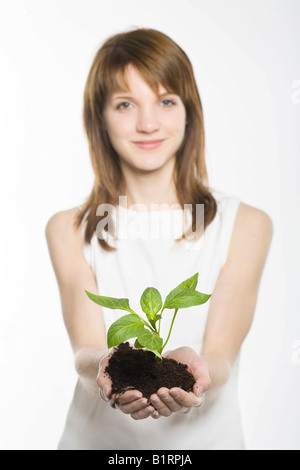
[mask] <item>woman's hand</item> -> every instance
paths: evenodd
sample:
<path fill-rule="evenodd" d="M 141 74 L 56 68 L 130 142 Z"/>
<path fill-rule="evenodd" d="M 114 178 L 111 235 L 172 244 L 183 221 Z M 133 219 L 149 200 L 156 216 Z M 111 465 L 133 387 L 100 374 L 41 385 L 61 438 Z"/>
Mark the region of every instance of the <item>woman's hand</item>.
<path fill-rule="evenodd" d="M 137 390 L 130 390 L 118 395 L 115 394 L 111 395 L 112 388 L 112 384 L 110 379 L 104 372 L 110 358 L 114 351 L 110 350 L 102 359 L 100 363 L 99 373 L 97 379 L 97 383 L 100 389 L 100 395 L 106 402 L 110 401 L 111 407 L 118 408 L 124 413 L 129 415 L 136 420 L 144 419 L 150 417 L 157 419 L 161 416 L 167 417 L 176 412 L 188 413 L 192 407 L 200 407 L 204 400 L 204 394 L 210 387 L 211 383 L 206 362 L 190 347 L 182 347 L 175 350 L 167 352 L 164 357 L 172 358 L 188 365 L 188 369 L 194 377 L 196 381 L 193 388 L 193 392 L 186 392 L 180 388 L 176 388 L 168 389 L 164 387 L 160 388 L 156 394 L 151 395 L 150 402 Z"/>
<path fill-rule="evenodd" d="M 130 414 L 133 419 L 138 420 L 147 418 L 150 416 L 156 418 L 160 416 L 155 409 L 143 395 L 139 390 L 129 390 L 119 395 L 110 393 L 112 392 L 112 383 L 109 377 L 104 372 L 110 358 L 114 352 L 112 348 L 101 360 L 99 366 L 99 372 L 97 378 L 97 383 L 100 390 L 100 395 L 105 401 L 109 402 L 112 407 L 120 409 L 124 414 Z"/>
<path fill-rule="evenodd" d="M 158 390 L 156 394 L 151 395 L 150 401 L 160 415 L 167 417 L 176 412 L 188 413 L 192 407 L 198 407 L 202 405 L 204 401 L 205 392 L 211 387 L 211 380 L 209 375 L 207 363 L 190 347 L 182 347 L 175 350 L 167 352 L 164 356 L 165 357 L 171 358 L 188 365 L 188 369 L 195 379 L 195 383 L 192 392 L 188 392 L 176 387 L 169 389 L 163 387 Z"/>

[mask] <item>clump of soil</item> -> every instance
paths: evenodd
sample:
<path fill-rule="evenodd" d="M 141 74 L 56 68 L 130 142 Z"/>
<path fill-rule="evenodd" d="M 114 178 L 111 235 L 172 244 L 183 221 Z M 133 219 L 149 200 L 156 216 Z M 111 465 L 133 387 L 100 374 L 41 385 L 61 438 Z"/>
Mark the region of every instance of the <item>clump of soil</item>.
<path fill-rule="evenodd" d="M 130 389 L 138 390 L 142 392 L 144 397 L 148 398 L 160 388 L 163 387 L 169 388 L 178 387 L 188 392 L 193 390 L 193 386 L 195 382 L 194 378 L 191 373 L 187 370 L 187 365 L 178 362 L 170 358 L 163 358 L 161 362 L 156 362 L 155 355 L 151 352 L 132 348 L 128 342 L 119 345 L 110 359 L 105 371 L 110 377 L 112 381 L 112 393 L 120 394 Z"/>

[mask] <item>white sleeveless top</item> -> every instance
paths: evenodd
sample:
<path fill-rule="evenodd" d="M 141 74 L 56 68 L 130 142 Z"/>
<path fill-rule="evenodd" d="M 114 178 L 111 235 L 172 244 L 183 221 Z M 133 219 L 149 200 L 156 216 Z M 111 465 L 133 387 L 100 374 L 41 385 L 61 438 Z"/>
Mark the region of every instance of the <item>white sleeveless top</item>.
<path fill-rule="evenodd" d="M 132 309 L 143 316 L 140 305 L 140 297 L 146 287 L 156 287 L 164 299 L 169 292 L 184 280 L 199 272 L 197 291 L 212 295 L 220 270 L 226 261 L 234 223 L 240 200 L 234 197 L 214 192 L 218 205 L 218 211 L 213 221 L 207 228 L 204 235 L 195 243 L 183 240 L 176 242 L 161 229 L 162 224 L 174 223 L 180 232 L 182 225 L 182 211 L 177 210 L 139 211 L 128 210 L 122 207 L 118 207 L 119 227 L 127 228 L 115 243 L 117 250 L 109 253 L 101 248 L 95 235 L 90 245 L 84 245 L 84 256 L 95 273 L 100 295 L 122 298 L 128 298 Z M 167 418 L 136 420 L 118 410 L 114 409 L 98 395 L 89 391 L 78 381 L 63 433 L 58 446 L 58 450 L 140 450 L 240 450 L 244 449 L 244 444 L 238 398 L 238 358 L 228 382 L 220 389 L 217 395 L 211 402 L 207 400 L 200 408 L 194 408 L 187 414 L 176 413 Z M 191 346 L 200 354 L 210 301 L 205 304 L 179 310 L 167 348 L 168 350 L 183 346 Z M 107 330 L 112 323 L 127 312 L 103 308 L 104 320 Z M 164 311 L 161 327 L 161 336 L 166 339 L 173 311 Z M 145 227 L 151 227 L 151 238 Z M 160 233 L 160 240 L 155 236 Z"/>

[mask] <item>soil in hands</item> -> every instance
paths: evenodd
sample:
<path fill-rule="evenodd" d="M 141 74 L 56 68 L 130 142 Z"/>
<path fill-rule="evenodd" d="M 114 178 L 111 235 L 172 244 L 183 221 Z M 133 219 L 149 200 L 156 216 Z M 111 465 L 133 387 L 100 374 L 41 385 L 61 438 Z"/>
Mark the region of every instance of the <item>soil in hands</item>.
<path fill-rule="evenodd" d="M 148 398 L 160 388 L 163 387 L 169 388 L 178 387 L 188 392 L 193 390 L 193 386 L 195 382 L 194 378 L 191 373 L 187 370 L 187 365 L 178 362 L 170 358 L 163 358 L 161 362 L 156 362 L 155 355 L 151 352 L 132 348 L 128 342 L 119 345 L 110 359 L 105 371 L 111 379 L 112 383 L 112 394 L 120 394 L 128 390 L 133 389 L 141 391 L 144 397 Z"/>

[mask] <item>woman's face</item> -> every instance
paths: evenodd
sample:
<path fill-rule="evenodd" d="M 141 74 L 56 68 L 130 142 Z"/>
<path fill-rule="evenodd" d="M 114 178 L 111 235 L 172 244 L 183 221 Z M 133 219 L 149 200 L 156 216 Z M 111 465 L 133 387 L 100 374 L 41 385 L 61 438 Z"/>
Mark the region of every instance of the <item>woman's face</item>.
<path fill-rule="evenodd" d="M 121 166 L 145 172 L 156 171 L 167 165 L 173 168 L 177 151 L 180 147 L 184 138 L 186 123 L 186 112 L 181 98 L 177 95 L 170 93 L 161 85 L 159 86 L 158 95 L 153 91 L 136 69 L 132 66 L 128 66 L 126 73 L 129 91 L 119 91 L 112 94 L 107 101 L 104 112 L 104 120 L 111 143 L 120 158 Z"/>

